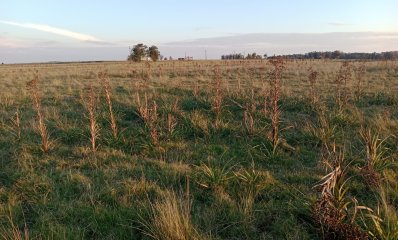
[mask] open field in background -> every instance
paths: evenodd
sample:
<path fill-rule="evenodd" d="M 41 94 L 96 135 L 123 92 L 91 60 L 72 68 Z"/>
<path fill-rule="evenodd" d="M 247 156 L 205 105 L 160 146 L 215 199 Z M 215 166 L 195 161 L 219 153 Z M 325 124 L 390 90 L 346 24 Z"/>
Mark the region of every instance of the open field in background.
<path fill-rule="evenodd" d="M 288 61 L 281 63 L 266 61 L 173 61 L 134 63 L 123 62 L 20 65 L 0 65 L 0 237 L 7 239 L 295 239 L 398 239 L 398 61 L 350 62 L 347 66 L 341 61 Z M 278 68 L 283 75 L 279 79 Z"/>

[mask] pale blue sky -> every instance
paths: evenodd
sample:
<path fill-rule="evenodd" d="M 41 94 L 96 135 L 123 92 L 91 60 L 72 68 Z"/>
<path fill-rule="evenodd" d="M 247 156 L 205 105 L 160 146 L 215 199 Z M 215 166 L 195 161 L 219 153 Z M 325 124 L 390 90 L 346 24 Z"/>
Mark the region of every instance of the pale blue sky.
<path fill-rule="evenodd" d="M 398 30 L 398 0 L 336 0 L 332 1 L 298 0 L 294 1 L 280 0 L 187 0 L 183 1 L 171 0 L 120 1 L 48 0 L 14 0 L 10 1 L 0 0 L 0 61 L 8 62 L 62 60 L 83 60 L 124 59 L 128 52 L 128 47 L 141 42 L 158 45 L 162 53 L 176 57 L 187 52 L 197 58 L 202 58 L 204 49 L 208 49 L 210 57 L 217 58 L 223 53 L 246 51 L 262 51 L 268 54 L 317 50 L 335 50 L 370 51 L 395 50 L 391 44 L 397 40 Z M 318 42 L 305 41 L 295 43 L 293 33 L 301 33 L 310 38 L 336 32 L 349 33 L 350 39 L 357 37 L 351 33 L 373 32 L 371 36 L 361 36 L 357 44 L 344 44 L 344 38 L 332 44 L 324 37 L 316 37 Z M 287 45 L 278 45 L 278 40 L 273 35 L 285 38 L 292 38 Z M 238 38 L 241 44 L 230 43 L 233 38 Z M 70 53 L 78 50 L 82 55 Z"/>

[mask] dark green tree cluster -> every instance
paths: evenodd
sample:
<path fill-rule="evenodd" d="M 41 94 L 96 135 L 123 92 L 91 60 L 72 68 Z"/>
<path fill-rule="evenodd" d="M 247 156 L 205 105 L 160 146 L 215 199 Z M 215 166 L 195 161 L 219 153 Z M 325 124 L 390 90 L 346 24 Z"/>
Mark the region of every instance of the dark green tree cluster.
<path fill-rule="evenodd" d="M 160 59 L 160 52 L 157 46 L 154 45 L 148 48 L 147 46 L 142 43 L 140 43 L 138 44 L 133 46 L 133 47 L 130 51 L 128 58 L 128 60 L 136 62 L 139 62 L 143 60 L 147 60 L 148 58 L 152 60 L 152 61 L 156 61 Z"/>

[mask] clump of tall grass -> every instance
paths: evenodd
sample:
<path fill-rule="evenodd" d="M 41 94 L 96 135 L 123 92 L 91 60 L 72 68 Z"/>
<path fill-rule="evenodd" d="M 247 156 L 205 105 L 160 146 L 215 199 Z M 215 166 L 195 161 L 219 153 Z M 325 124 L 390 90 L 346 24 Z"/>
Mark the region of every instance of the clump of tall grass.
<path fill-rule="evenodd" d="M 117 123 L 115 118 L 114 115 L 111 98 L 111 89 L 109 79 L 107 72 L 100 72 L 98 75 L 98 76 L 100 80 L 104 91 L 109 111 L 110 125 L 111 125 L 112 133 L 114 138 L 117 138 L 118 132 Z"/>
<path fill-rule="evenodd" d="M 355 198 L 350 199 L 347 195 L 349 188 L 347 183 L 349 179 L 347 174 L 349 163 L 347 163 L 344 154 L 344 149 L 338 149 L 334 143 L 333 146 L 327 157 L 324 161 L 330 170 L 330 172 L 322 178 L 321 182 L 315 186 L 320 188 L 321 193 L 319 198 L 313 207 L 312 211 L 315 222 L 320 226 L 320 231 L 323 239 L 349 239 L 353 240 L 362 239 L 369 239 L 368 234 L 361 229 L 356 223 L 357 214 L 359 210 L 368 208 L 364 206 L 358 206 Z"/>
<path fill-rule="evenodd" d="M 250 170 L 242 169 L 234 173 L 237 178 L 243 187 L 243 191 L 240 192 L 240 205 L 239 207 L 243 214 L 247 222 L 251 220 L 253 216 L 253 209 L 256 198 L 259 194 L 262 189 L 264 189 L 271 177 L 270 177 L 267 172 L 267 176 L 256 170 L 254 164 L 253 164 Z"/>
<path fill-rule="evenodd" d="M 367 215 L 371 220 L 371 224 L 365 224 L 365 226 L 368 230 L 369 235 L 375 239 L 386 240 L 394 240 L 398 239 L 398 217 L 397 210 L 394 206 L 389 200 L 387 190 L 383 187 L 379 187 L 379 201 L 377 209 L 373 210 L 367 209 L 369 213 Z"/>
<path fill-rule="evenodd" d="M 222 111 L 223 97 L 222 80 L 221 71 L 218 65 L 213 70 L 214 77 L 213 84 L 213 93 L 212 104 L 212 108 L 216 116 L 215 122 L 215 126 L 218 127 Z"/>
<path fill-rule="evenodd" d="M 210 134 L 209 122 L 207 117 L 204 114 L 197 110 L 194 110 L 189 118 L 189 120 L 194 128 L 198 130 L 206 136 L 209 136 Z"/>
<path fill-rule="evenodd" d="M 196 175 L 197 183 L 202 187 L 207 189 L 216 190 L 216 191 L 222 188 L 232 177 L 232 168 L 225 165 L 223 167 L 219 168 L 220 167 L 215 167 L 202 163 L 199 167 L 198 165 L 198 170 Z"/>
<path fill-rule="evenodd" d="M 162 240 L 196 240 L 201 239 L 200 235 L 191 222 L 191 202 L 188 196 L 187 198 L 177 196 L 173 191 L 167 191 L 162 194 L 162 198 L 151 204 L 150 215 L 149 220 L 142 220 L 141 223 L 143 226 L 143 233 L 153 239 Z"/>
<path fill-rule="evenodd" d="M 41 137 L 41 150 L 44 152 L 48 152 L 51 146 L 51 143 L 49 139 L 49 134 L 45 123 L 45 119 L 42 110 L 40 93 L 38 88 L 39 76 L 38 71 L 36 71 L 32 80 L 27 83 L 27 90 L 29 91 L 33 106 L 34 110 L 36 111 L 37 123 L 36 129 L 37 129 Z"/>
<path fill-rule="evenodd" d="M 12 213 L 10 208 L 9 211 L 7 218 L 7 224 L 1 225 L 0 228 L 0 237 L 4 240 L 29 240 L 30 238 L 28 228 L 26 223 L 24 223 L 22 232 L 20 228 L 20 227 L 16 225 L 12 216 Z M 8 225 L 7 227 L 4 225 Z"/>
<path fill-rule="evenodd" d="M 330 122 L 329 118 L 325 113 L 325 112 L 322 108 L 317 112 L 318 114 L 318 123 L 310 126 L 310 130 L 313 135 L 317 138 L 318 138 L 321 144 L 321 154 L 324 159 L 329 153 L 333 151 L 333 146 L 336 140 L 337 126 L 334 124 Z"/>
<path fill-rule="evenodd" d="M 361 171 L 366 183 L 370 186 L 378 186 L 381 180 L 381 176 L 380 172 L 388 165 L 388 158 L 384 156 L 386 150 L 383 145 L 387 139 L 381 139 L 378 133 L 373 132 L 370 128 L 362 127 L 360 130 L 361 139 L 365 149 L 366 158 L 365 159 L 365 166 L 361 170 Z"/>

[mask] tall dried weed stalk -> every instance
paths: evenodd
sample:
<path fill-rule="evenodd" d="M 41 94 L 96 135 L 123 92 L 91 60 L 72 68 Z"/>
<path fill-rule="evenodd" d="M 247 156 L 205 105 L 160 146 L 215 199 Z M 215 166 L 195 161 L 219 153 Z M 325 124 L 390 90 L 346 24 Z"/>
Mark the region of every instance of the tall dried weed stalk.
<path fill-rule="evenodd" d="M 154 100 L 150 108 L 150 119 L 149 124 L 151 139 L 153 144 L 157 146 L 158 144 L 159 146 L 159 135 L 157 127 L 158 116 L 157 109 L 157 104 L 155 100 Z"/>
<path fill-rule="evenodd" d="M 118 132 L 117 123 L 114 115 L 111 98 L 111 90 L 109 78 L 107 72 L 100 72 L 98 75 L 102 85 L 104 91 L 109 111 L 110 125 L 111 125 L 112 133 L 114 138 L 117 138 Z"/>
<path fill-rule="evenodd" d="M 43 152 L 48 152 L 49 149 L 51 144 L 49 139 L 49 135 L 45 122 L 44 116 L 42 110 L 41 103 L 41 99 L 38 87 L 39 78 L 38 71 L 36 71 L 32 80 L 27 83 L 27 90 L 29 91 L 33 106 L 33 107 L 36 112 L 37 121 L 37 125 L 36 127 L 41 137 L 41 148 Z"/>
<path fill-rule="evenodd" d="M 365 63 L 364 65 L 363 63 L 356 68 L 355 69 L 356 88 L 356 89 L 355 93 L 357 101 L 363 94 L 363 88 L 366 71 Z"/>
<path fill-rule="evenodd" d="M 336 98 L 336 102 L 338 106 L 338 110 L 341 114 L 350 99 L 350 95 L 351 91 L 349 87 L 349 84 L 352 78 L 352 70 L 351 66 L 349 62 L 344 62 L 341 66 L 337 74 L 335 81 Z"/>
<path fill-rule="evenodd" d="M 271 126 L 271 130 L 268 135 L 268 136 L 272 143 L 274 150 L 279 142 L 279 125 L 280 121 L 281 111 L 279 107 L 279 101 L 281 94 L 281 88 L 282 74 L 285 67 L 285 64 L 282 58 L 279 58 L 270 60 L 270 62 L 274 68 L 270 73 L 270 104 Z"/>
<path fill-rule="evenodd" d="M 12 124 L 12 130 L 13 136 L 14 134 L 16 139 L 19 143 L 21 140 L 21 124 L 20 113 L 19 109 L 17 109 L 14 116 L 11 120 Z"/>
<path fill-rule="evenodd" d="M 308 70 L 308 81 L 310 85 L 310 91 L 309 93 L 311 101 L 312 106 L 316 106 L 319 99 L 319 95 L 317 91 L 316 86 L 317 80 L 319 73 L 316 71 L 311 67 Z"/>
<path fill-rule="evenodd" d="M 168 131 L 169 135 L 171 136 L 174 132 L 177 125 L 177 122 L 175 117 L 172 113 L 168 113 L 167 115 L 167 119 Z"/>
<path fill-rule="evenodd" d="M 100 130 L 99 126 L 97 122 L 97 98 L 94 87 L 90 85 L 86 94 L 87 95 L 83 97 L 84 104 L 88 113 L 89 123 L 90 135 L 91 151 L 96 152 L 98 146 L 97 145 L 97 140 L 100 134 L 99 131 Z"/>
<path fill-rule="evenodd" d="M 172 111 L 167 114 L 167 122 L 168 132 L 170 136 L 173 134 L 177 125 L 177 120 L 175 116 L 175 115 L 178 111 L 178 105 L 179 99 L 177 98 L 174 103 L 171 110 Z"/>
<path fill-rule="evenodd" d="M 146 93 L 145 92 L 144 102 L 142 105 L 141 100 L 139 94 L 137 94 L 138 113 L 141 118 L 148 128 L 150 132 L 151 141 L 155 146 L 159 145 L 158 121 L 158 119 L 157 104 L 155 100 L 153 102 L 150 106 L 148 103 L 148 98 Z"/>

